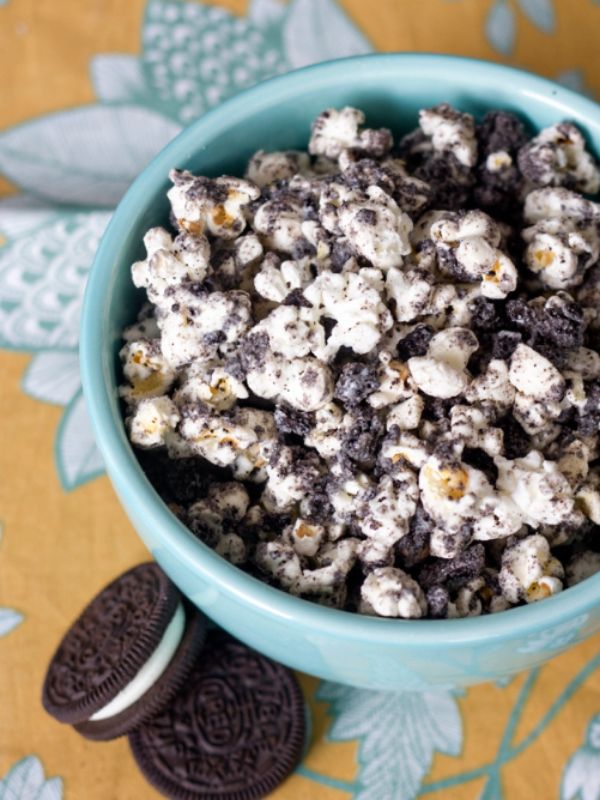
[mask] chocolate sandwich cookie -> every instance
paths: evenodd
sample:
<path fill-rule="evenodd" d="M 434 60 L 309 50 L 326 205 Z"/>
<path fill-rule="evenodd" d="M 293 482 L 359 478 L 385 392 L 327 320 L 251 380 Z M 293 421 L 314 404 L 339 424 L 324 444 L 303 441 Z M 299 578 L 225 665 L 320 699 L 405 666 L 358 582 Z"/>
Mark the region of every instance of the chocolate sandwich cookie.
<path fill-rule="evenodd" d="M 108 740 L 128 733 L 163 709 L 177 693 L 190 673 L 205 639 L 206 625 L 204 617 L 185 602 L 178 590 L 156 563 L 145 563 L 131 569 L 112 582 L 91 601 L 63 638 L 49 665 L 43 686 L 42 701 L 47 712 L 62 722 L 72 724 L 79 733 L 89 739 Z"/>
<path fill-rule="evenodd" d="M 264 657 L 223 633 L 216 631 L 210 633 L 202 653 L 184 688 L 164 711 L 129 735 L 133 754 L 144 775 L 153 786 L 172 800 L 255 800 L 269 794 L 289 775 L 301 756 L 305 731 L 303 697 L 295 677 L 290 670 Z"/>

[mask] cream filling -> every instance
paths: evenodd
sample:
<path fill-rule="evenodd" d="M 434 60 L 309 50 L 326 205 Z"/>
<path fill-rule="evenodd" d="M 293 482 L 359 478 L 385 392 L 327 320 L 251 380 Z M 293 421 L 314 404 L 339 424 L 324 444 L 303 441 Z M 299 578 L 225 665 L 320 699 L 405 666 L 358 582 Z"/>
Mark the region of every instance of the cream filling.
<path fill-rule="evenodd" d="M 164 672 L 171 660 L 181 641 L 185 626 L 185 613 L 182 605 L 180 602 L 171 620 L 168 625 L 162 638 L 154 652 L 130 682 L 107 704 L 89 718 L 91 722 L 100 721 L 117 715 L 131 706 L 151 688 Z"/>

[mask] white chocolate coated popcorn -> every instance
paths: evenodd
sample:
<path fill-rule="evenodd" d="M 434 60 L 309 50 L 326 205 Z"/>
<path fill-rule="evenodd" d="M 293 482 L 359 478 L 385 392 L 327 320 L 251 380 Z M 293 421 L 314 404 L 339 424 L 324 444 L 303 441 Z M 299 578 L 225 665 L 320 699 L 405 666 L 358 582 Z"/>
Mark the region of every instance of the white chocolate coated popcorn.
<path fill-rule="evenodd" d="M 478 347 L 477 339 L 473 333 L 465 328 L 455 327 L 439 332 L 431 339 L 426 355 L 409 359 L 407 363 L 412 378 L 419 389 L 428 395 L 440 398 L 449 398 L 454 397 L 464 391 L 471 379 L 465 367 L 471 355 Z"/>
<path fill-rule="evenodd" d="M 502 567 L 499 574 L 500 585 L 505 596 L 509 601 L 515 603 L 523 600 L 528 603 L 534 602 L 561 591 L 564 571 L 559 561 L 551 556 L 547 540 L 539 534 L 534 534 L 523 539 L 505 549 L 502 556 Z"/>
<path fill-rule="evenodd" d="M 135 402 L 146 398 L 159 396 L 168 391 L 175 379 L 175 372 L 163 356 L 160 350 L 160 342 L 155 339 L 147 340 L 131 341 L 122 348 L 119 354 L 123 365 L 123 374 L 128 384 L 120 388 L 120 395 L 130 402 Z"/>
<path fill-rule="evenodd" d="M 381 616 L 390 617 L 398 617 L 406 619 L 419 618 L 425 615 L 427 606 L 422 590 L 418 583 L 400 569 L 389 567 L 373 570 L 366 578 L 361 588 L 361 596 L 364 604 L 360 611 L 364 613 L 375 613 Z"/>
<path fill-rule="evenodd" d="M 522 231 L 522 237 L 527 245 L 524 256 L 527 266 L 548 286 L 554 289 L 562 289 L 578 285 L 582 282 L 585 272 L 600 256 L 599 226 L 600 222 L 600 206 L 564 188 L 547 188 L 530 192 L 525 199 L 524 217 L 529 226 Z"/>
<path fill-rule="evenodd" d="M 324 111 L 313 121 L 312 132 L 308 148 L 309 153 L 313 155 L 324 156 L 329 159 L 337 159 L 345 149 L 354 148 L 371 151 L 376 155 L 383 155 L 391 148 L 392 140 L 388 131 L 359 130 L 365 121 L 365 116 L 363 112 L 351 107 L 345 107 L 340 110 L 331 108 Z"/>
<path fill-rule="evenodd" d="M 399 266 L 410 251 L 409 236 L 412 226 L 411 218 L 401 210 L 393 199 L 377 186 L 370 186 L 366 191 L 366 198 L 345 202 L 338 211 L 338 226 L 358 254 L 369 260 L 374 267 L 384 270 Z"/>
<path fill-rule="evenodd" d="M 517 287 L 517 271 L 512 261 L 498 247 L 501 241 L 501 233 L 495 222 L 486 214 L 475 209 L 464 214 L 448 213 L 435 221 L 430 228 L 430 235 L 436 247 L 440 269 L 452 275 L 457 272 L 463 274 L 467 280 L 481 280 L 481 295 L 493 299 L 503 299 Z"/>
<path fill-rule="evenodd" d="M 600 174 L 579 130 L 560 123 L 529 140 L 520 121 L 507 112 L 492 112 L 478 125 L 470 115 L 443 104 L 420 112 L 420 127 L 396 143 L 389 129 L 372 127 L 358 108 L 326 109 L 315 121 L 307 150 L 256 151 L 248 163 L 245 178 L 196 176 L 180 169 L 171 171 L 171 229 L 153 226 L 144 237 L 146 256 L 131 267 L 133 282 L 148 298 L 135 323 L 123 331 L 121 395 L 127 432 L 159 493 L 199 540 L 226 559 L 298 597 L 338 609 L 398 618 L 461 618 L 500 611 L 556 593 L 598 571 L 600 507 L 600 205 L 577 192 L 592 192 Z"/>
<path fill-rule="evenodd" d="M 216 237 L 232 239 L 240 235 L 246 226 L 245 212 L 249 203 L 259 197 L 261 191 L 253 183 L 239 178 L 227 176 L 211 179 L 195 176 L 186 171 L 172 170 L 169 176 L 174 184 L 167 195 L 171 203 L 172 211 L 179 227 L 191 234 L 198 235 L 207 232 Z"/>
<path fill-rule="evenodd" d="M 441 153 L 449 152 L 453 154 L 459 163 L 468 167 L 472 167 L 476 164 L 477 152 L 477 145 L 475 137 L 475 123 L 473 117 L 469 114 L 457 112 L 447 104 L 440 105 L 419 112 L 419 123 L 422 131 L 431 138 L 431 142 L 434 150 Z"/>
<path fill-rule="evenodd" d="M 177 408 L 170 398 L 165 395 L 141 400 L 137 405 L 133 414 L 129 421 L 129 433 L 132 443 L 143 448 L 157 447 L 165 444 L 168 436 L 175 428 L 180 419 Z"/>
<path fill-rule="evenodd" d="M 600 172 L 591 155 L 586 149 L 584 137 L 575 126 L 567 122 L 563 122 L 544 129 L 519 151 L 519 160 L 521 168 L 529 179 L 537 185 L 566 186 L 588 194 L 595 194 L 600 188 Z"/>
<path fill-rule="evenodd" d="M 259 187 L 263 187 L 280 180 L 293 177 L 296 173 L 304 173 L 308 171 L 310 166 L 309 155 L 303 152 L 291 150 L 279 152 L 267 152 L 260 150 L 253 155 L 248 164 L 245 177 Z"/>

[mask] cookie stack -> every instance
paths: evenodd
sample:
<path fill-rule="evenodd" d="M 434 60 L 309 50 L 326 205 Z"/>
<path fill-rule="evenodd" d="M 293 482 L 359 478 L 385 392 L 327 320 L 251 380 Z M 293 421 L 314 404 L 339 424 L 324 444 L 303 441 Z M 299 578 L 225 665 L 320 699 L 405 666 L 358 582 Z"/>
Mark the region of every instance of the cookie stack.
<path fill-rule="evenodd" d="M 63 638 L 47 669 L 41 700 L 47 712 L 61 722 L 70 724 L 87 739 L 106 741 L 127 734 L 133 755 L 146 779 L 165 796 L 179 800 L 206 800 L 212 798 L 253 800 L 269 794 L 288 776 L 301 756 L 304 739 L 304 707 L 302 693 L 292 671 L 264 657 L 217 629 L 208 630 L 206 618 L 188 603 L 156 563 L 145 563 L 133 568 L 112 582 L 91 601 Z"/>

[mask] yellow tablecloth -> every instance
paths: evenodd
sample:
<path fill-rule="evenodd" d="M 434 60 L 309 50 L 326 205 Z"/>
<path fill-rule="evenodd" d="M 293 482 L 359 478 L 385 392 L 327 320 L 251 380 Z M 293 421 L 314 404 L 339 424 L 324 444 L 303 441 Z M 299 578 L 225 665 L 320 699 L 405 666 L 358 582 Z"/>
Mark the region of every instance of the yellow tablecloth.
<path fill-rule="evenodd" d="M 89 743 L 43 714 L 38 697 L 45 667 L 58 638 L 87 600 L 111 578 L 146 555 L 111 490 L 94 447 L 81 398 L 76 351 L 79 303 L 94 247 L 119 195 L 152 154 L 189 120 L 229 94 L 272 73 L 331 57 L 372 50 L 417 50 L 451 52 L 504 61 L 542 73 L 586 93 L 600 97 L 600 4 L 591 0 L 295 0 L 281 4 L 274 0 L 213 0 L 204 4 L 161 0 L 0 0 L 0 177 L 0 314 L 0 617 L 0 800 L 135 800 L 157 796 L 139 776 L 124 740 L 102 745 Z M 299 770 L 273 795 L 282 799 L 355 797 L 361 800 L 409 800 L 416 797 L 600 800 L 600 639 L 595 637 L 539 669 L 501 686 L 487 684 L 462 693 L 387 696 L 353 690 L 301 677 L 312 719 L 310 748 Z M 186 46 L 186 31 L 193 31 L 197 49 Z M 134 146 L 142 129 L 144 147 Z"/>

